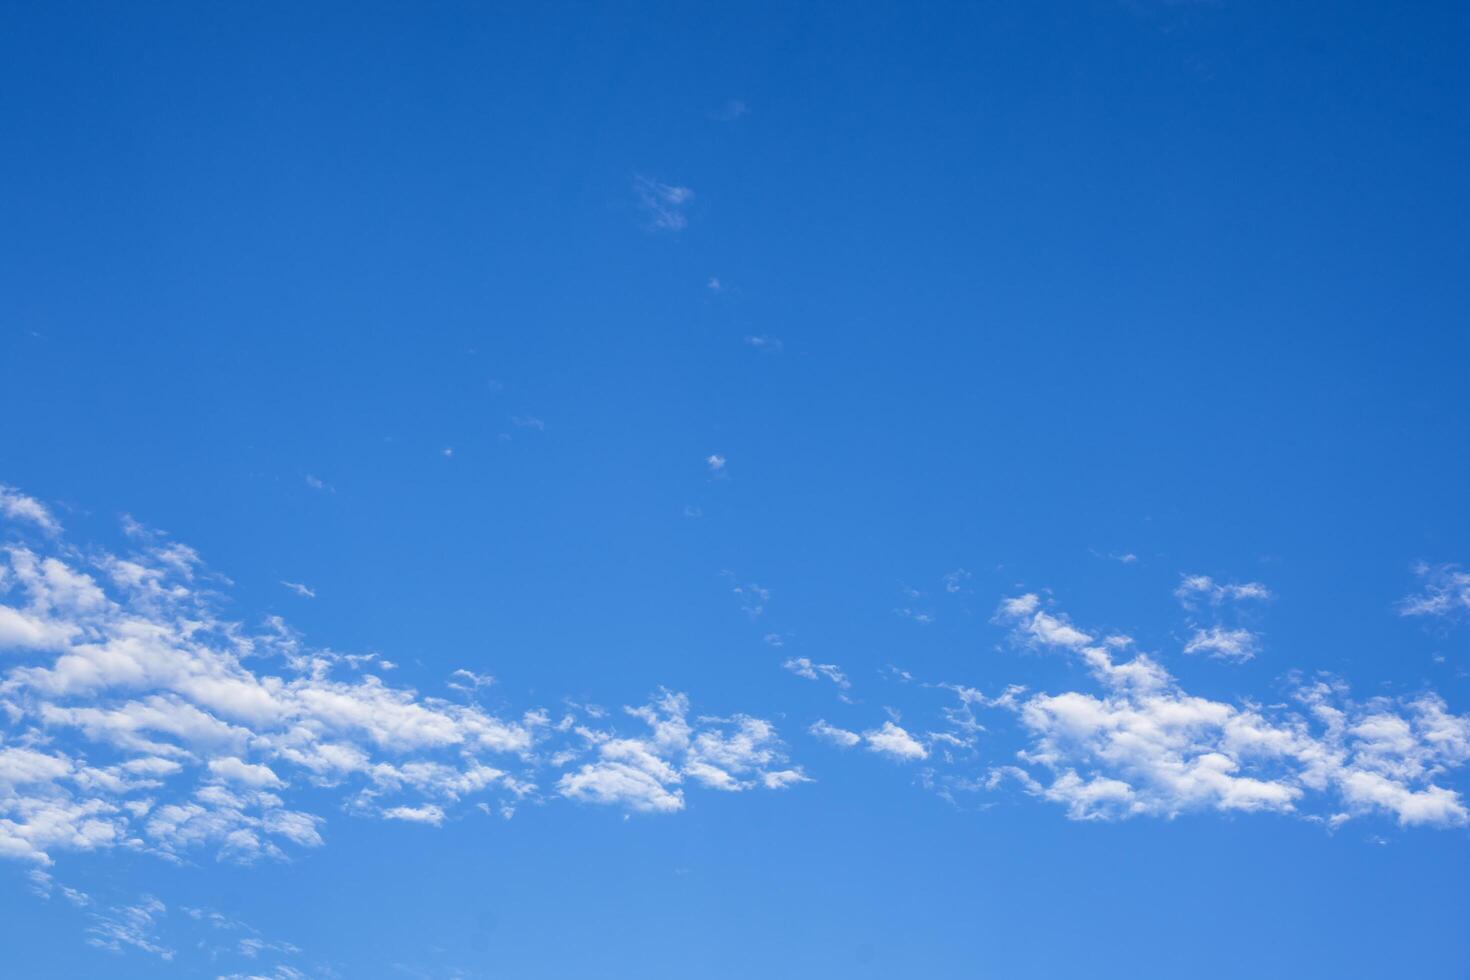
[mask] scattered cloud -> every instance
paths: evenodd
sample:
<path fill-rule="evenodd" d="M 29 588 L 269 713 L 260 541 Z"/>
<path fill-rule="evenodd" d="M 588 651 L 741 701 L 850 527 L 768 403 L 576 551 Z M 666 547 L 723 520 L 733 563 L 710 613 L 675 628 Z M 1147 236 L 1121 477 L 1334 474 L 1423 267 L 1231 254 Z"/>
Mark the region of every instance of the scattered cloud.
<path fill-rule="evenodd" d="M 717 454 L 711 454 L 705 457 L 705 462 L 710 472 L 716 474 L 723 474 L 727 465 L 727 460 L 723 455 Z"/>
<path fill-rule="evenodd" d="M 963 568 L 959 568 L 944 575 L 942 579 L 946 593 L 956 594 L 964 591 L 965 583 L 972 579 L 972 574 Z"/>
<path fill-rule="evenodd" d="M 10 520 L 32 524 L 51 534 L 59 534 L 62 527 L 46 507 L 34 498 L 24 494 L 13 488 L 0 483 L 0 515 Z"/>
<path fill-rule="evenodd" d="M 316 598 L 316 593 L 312 589 L 303 584 L 282 580 L 280 584 L 297 595 L 304 598 Z"/>
<path fill-rule="evenodd" d="M 1186 654 L 1205 654 L 1213 658 L 1241 662 L 1253 659 L 1257 652 L 1257 636 L 1249 630 L 1241 628 L 1229 629 L 1216 626 L 1205 629 L 1196 629 L 1184 648 Z"/>
<path fill-rule="evenodd" d="M 739 598 L 742 611 L 752 618 L 756 618 L 764 614 L 766 602 L 770 599 L 771 594 L 770 590 L 759 585 L 753 583 L 744 585 L 737 585 L 732 588 L 733 593 Z"/>
<path fill-rule="evenodd" d="M 308 473 L 305 477 L 305 482 L 308 487 L 314 490 L 333 494 L 337 492 L 334 487 L 319 477 Z"/>
<path fill-rule="evenodd" d="M 770 722 L 740 714 L 729 719 L 703 718 L 690 721 L 688 698 L 665 690 L 646 706 L 624 708 L 625 713 L 647 725 L 647 733 L 629 736 L 608 729 L 577 728 L 595 758 L 561 777 L 556 786 L 561 795 L 586 803 L 620 805 L 637 812 L 675 812 L 685 807 L 683 786 L 690 781 L 713 789 L 735 792 L 757 788 L 778 789 L 808 780 L 800 769 L 786 766 L 785 750 Z"/>
<path fill-rule="evenodd" d="M 869 750 L 897 761 L 914 761 L 928 758 L 929 750 L 906 730 L 893 722 L 888 721 L 878 728 L 863 732 L 863 738 Z"/>
<path fill-rule="evenodd" d="M 1265 585 L 1254 581 L 1242 584 L 1230 583 L 1219 583 L 1207 575 L 1184 575 L 1174 594 L 1186 607 L 1203 600 L 1212 605 L 1219 605 L 1225 601 L 1268 600 L 1273 596 Z"/>
<path fill-rule="evenodd" d="M 895 614 L 905 618 L 910 619 L 922 626 L 932 625 L 935 620 L 934 614 L 921 610 L 915 609 L 911 607 L 900 607 L 893 610 Z"/>
<path fill-rule="evenodd" d="M 1460 794 L 1436 781 L 1470 759 L 1470 718 L 1449 714 L 1443 700 L 1432 694 L 1354 702 L 1341 682 L 1328 677 L 1297 678 L 1290 704 L 1265 708 L 1251 702 L 1233 704 L 1188 694 L 1162 666 L 1142 652 L 1121 661 L 1118 656 L 1132 647 L 1128 637 L 1094 635 L 1047 610 L 1035 593 L 1003 600 L 996 619 L 1009 626 L 1018 644 L 1060 650 L 1078 658 L 1102 689 L 1101 693 L 1017 694 L 995 702 L 1016 713 L 1032 744 L 1017 754 L 1019 765 L 994 767 L 986 780 L 991 788 L 1013 780 L 1031 794 L 1062 804 L 1073 819 L 1102 820 L 1142 815 L 1169 817 L 1196 810 L 1298 814 L 1335 826 L 1353 817 L 1382 812 L 1405 826 L 1462 826 L 1470 817 Z"/>
<path fill-rule="evenodd" d="M 487 688 L 495 684 L 495 678 L 487 674 L 481 674 L 462 668 L 454 671 L 450 676 L 447 686 L 452 689 L 465 693 L 473 693 L 483 688 Z"/>
<path fill-rule="evenodd" d="M 784 345 L 780 339 L 764 335 L 754 335 L 745 337 L 746 344 L 764 353 L 778 353 L 782 351 Z"/>
<path fill-rule="evenodd" d="M 805 657 L 787 659 L 782 665 L 783 668 L 805 679 L 814 680 L 825 678 L 833 683 L 839 688 L 845 690 L 850 687 L 850 683 L 842 671 L 837 665 L 816 663 Z"/>
<path fill-rule="evenodd" d="M 1448 564 L 1431 565 L 1422 561 L 1414 566 L 1414 574 L 1421 579 L 1422 591 L 1405 597 L 1398 605 L 1398 612 L 1404 616 L 1423 616 L 1444 617 L 1459 616 L 1470 613 L 1470 574 L 1456 565 Z"/>
<path fill-rule="evenodd" d="M 820 719 L 809 727 L 808 732 L 818 738 L 842 748 L 851 748 L 861 743 L 862 737 L 857 733 L 834 726 L 825 721 Z"/>
<path fill-rule="evenodd" d="M 544 431 L 546 427 L 544 421 L 533 416 L 525 415 L 513 416 L 511 421 L 514 426 L 521 428 L 527 428 L 539 431 Z"/>
<path fill-rule="evenodd" d="M 137 850 L 177 862 L 202 849 L 232 863 L 286 857 L 288 849 L 322 846 L 328 818 L 311 810 L 328 791 L 355 817 L 446 822 L 459 802 L 490 800 L 501 814 L 543 794 L 542 780 L 552 779 L 560 796 L 625 800 L 632 809 L 659 809 L 660 794 L 610 790 L 608 781 L 652 774 L 662 793 L 681 802 L 688 785 L 717 789 L 789 786 L 807 777 L 787 764 L 773 725 L 754 716 L 686 721 L 687 696 L 665 692 L 655 705 L 629 711 L 655 727 L 653 740 L 598 729 L 600 713 L 588 707 L 554 722 L 543 708 L 508 716 L 387 684 L 379 675 L 393 666 L 377 654 L 343 654 L 310 646 L 278 616 L 254 627 L 220 617 L 220 583 L 192 550 L 133 523 L 130 536 L 137 549 L 120 555 L 55 541 L 44 551 L 15 543 L 0 550 L 0 653 L 24 651 L 0 669 L 0 855 L 46 869 L 57 851 Z M 144 918 L 120 912 L 99 923 L 98 941 L 128 946 L 127 935 L 147 936 Z M 461 669 L 448 680 L 451 690 L 473 693 L 491 683 L 488 675 Z M 634 751 L 641 744 L 678 778 L 668 778 Z M 741 602 L 760 602 L 766 593 L 755 586 L 740 588 Z M 590 751 L 597 757 L 574 774 L 563 768 Z"/>
<path fill-rule="evenodd" d="M 641 176 L 634 179 L 634 190 L 640 204 L 648 216 L 651 228 L 663 231 L 677 232 L 687 226 L 686 210 L 694 197 L 694 192 L 686 187 L 668 184 Z"/>
<path fill-rule="evenodd" d="M 387 808 L 381 811 L 381 815 L 385 818 L 394 820 L 438 826 L 444 822 L 445 814 L 440 806 L 433 804 L 425 804 L 418 806 L 398 806 Z"/>
<path fill-rule="evenodd" d="M 1236 604 L 1268 601 L 1274 597 L 1264 584 L 1253 582 L 1241 584 L 1217 582 L 1208 575 L 1185 575 L 1173 593 L 1190 617 L 1190 636 L 1184 648 L 1186 654 L 1205 654 L 1213 659 L 1242 664 L 1253 659 L 1260 650 L 1260 638 L 1257 633 L 1235 621 L 1246 617 L 1246 612 L 1236 608 Z M 1196 614 L 1207 614 L 1214 622 L 1204 625 L 1193 621 Z"/>
<path fill-rule="evenodd" d="M 145 896 L 138 904 L 113 908 L 105 912 L 95 914 L 87 936 L 87 944 L 119 954 L 127 947 L 155 955 L 166 961 L 174 959 L 175 951 L 161 944 L 157 936 L 158 921 L 168 912 L 164 903 L 150 896 Z"/>

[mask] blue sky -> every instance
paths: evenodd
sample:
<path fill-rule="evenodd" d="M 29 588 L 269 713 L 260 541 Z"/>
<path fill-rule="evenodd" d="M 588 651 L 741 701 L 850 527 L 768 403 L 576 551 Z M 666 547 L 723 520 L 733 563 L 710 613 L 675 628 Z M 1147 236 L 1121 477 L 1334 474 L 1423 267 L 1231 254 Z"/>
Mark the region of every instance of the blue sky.
<path fill-rule="evenodd" d="M 1463 977 L 1470 859 L 1470 488 L 1467 11 L 1460 5 L 1117 2 L 991 5 L 4 4 L 0 14 L 0 940 L 7 975 L 30 977 Z"/>

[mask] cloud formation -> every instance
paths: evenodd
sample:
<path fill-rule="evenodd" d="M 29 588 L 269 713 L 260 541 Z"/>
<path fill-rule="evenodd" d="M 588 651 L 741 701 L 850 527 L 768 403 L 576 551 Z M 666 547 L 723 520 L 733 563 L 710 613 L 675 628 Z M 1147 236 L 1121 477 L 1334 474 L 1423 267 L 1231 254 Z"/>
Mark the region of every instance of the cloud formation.
<path fill-rule="evenodd" d="M 668 184 L 641 176 L 634 179 L 634 190 L 640 204 L 648 216 L 652 229 L 676 232 L 687 226 L 686 209 L 694 197 L 694 192 L 687 187 Z"/>
<path fill-rule="evenodd" d="M 457 803 L 474 797 L 506 815 L 523 802 L 546 800 L 543 783 L 554 782 L 556 795 L 655 811 L 681 808 L 685 784 L 727 790 L 789 786 L 807 777 L 789 765 L 772 724 L 753 716 L 687 721 L 688 697 L 670 692 L 627 714 L 654 727 L 654 736 L 621 734 L 614 726 L 590 727 L 594 716 L 570 710 L 557 719 L 538 707 L 509 716 L 391 684 L 379 675 L 393 666 L 376 655 L 352 656 L 310 647 L 278 617 L 253 627 L 219 616 L 214 578 L 191 549 L 129 522 L 134 550 L 126 554 L 76 549 L 57 539 L 42 548 L 16 539 L 0 548 L 0 651 L 7 659 L 0 681 L 0 855 L 47 866 L 58 851 L 122 848 L 176 860 L 200 850 L 243 863 L 323 844 L 327 819 L 293 801 L 301 790 L 333 790 L 349 813 L 432 825 L 455 818 Z M 486 675 L 460 669 L 447 686 L 464 697 L 491 682 Z M 20 520 L 45 527 L 47 514 L 21 507 Z"/>
<path fill-rule="evenodd" d="M 1248 701 L 1234 704 L 1191 695 L 1151 656 L 1132 652 L 1132 640 L 1122 636 L 1097 637 L 1045 608 L 1038 594 L 1026 594 L 1003 601 L 996 616 L 1022 645 L 1063 652 L 1083 664 L 1101 690 L 1097 693 L 1075 691 L 1010 698 L 1008 705 L 1030 737 L 1030 744 L 1017 754 L 1018 764 L 991 768 L 987 782 L 991 787 L 1012 779 L 1032 794 L 1062 804 L 1074 819 L 1110 819 L 1141 815 L 1169 817 L 1197 810 L 1292 813 L 1334 825 L 1370 813 L 1387 814 L 1404 826 L 1461 826 L 1470 816 L 1459 793 L 1441 783 L 1443 777 L 1470 759 L 1470 718 L 1451 714 L 1436 694 L 1353 701 L 1344 683 L 1328 677 L 1296 678 L 1290 704 L 1267 708 Z"/>
<path fill-rule="evenodd" d="M 1398 609 L 1402 616 L 1450 617 L 1470 613 L 1470 573 L 1453 564 L 1431 565 L 1420 561 L 1414 568 L 1415 573 L 1422 581 L 1422 591 L 1405 597 L 1399 604 Z"/>

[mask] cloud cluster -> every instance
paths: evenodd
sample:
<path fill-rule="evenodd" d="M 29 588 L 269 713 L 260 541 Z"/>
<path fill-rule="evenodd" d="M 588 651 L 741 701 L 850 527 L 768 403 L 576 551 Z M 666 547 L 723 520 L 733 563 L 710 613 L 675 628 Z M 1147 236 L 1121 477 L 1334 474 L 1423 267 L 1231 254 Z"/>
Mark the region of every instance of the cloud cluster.
<path fill-rule="evenodd" d="M 684 780 L 724 790 L 789 785 L 806 777 L 784 765 L 780 741 L 770 723 L 753 717 L 687 722 L 688 698 L 668 692 L 630 715 L 655 727 L 653 738 L 588 727 L 573 711 L 555 722 L 538 708 L 510 716 L 389 683 L 379 676 L 393 666 L 375 655 L 352 656 L 310 647 L 279 618 L 252 629 L 217 613 L 219 577 L 210 575 L 192 550 L 130 522 L 126 528 L 136 549 L 124 555 L 74 549 L 58 539 L 14 540 L 0 548 L 0 652 L 7 660 L 0 678 L 0 855 L 49 865 L 54 851 L 125 848 L 177 859 L 202 848 L 236 861 L 285 856 L 286 848 L 321 845 L 325 817 L 290 801 L 303 790 L 333 789 L 348 813 L 429 824 L 447 820 L 458 802 L 473 797 L 507 815 L 523 800 L 542 800 L 541 783 L 553 780 L 560 795 L 659 811 L 679 808 Z M 7 490 L 7 513 L 49 533 L 58 526 L 42 505 Z M 461 669 L 449 678 L 449 689 L 466 697 L 491 679 Z M 573 774 L 561 772 L 590 754 L 596 757 Z"/>
<path fill-rule="evenodd" d="M 1173 594 L 1191 616 L 1191 634 L 1184 647 L 1185 654 L 1202 654 L 1215 659 L 1241 663 L 1254 659 L 1260 648 L 1260 638 L 1257 633 L 1238 624 L 1225 624 L 1227 607 L 1240 603 L 1271 600 L 1272 595 L 1268 588 L 1259 582 L 1238 583 L 1221 583 L 1206 575 L 1185 575 Z M 1207 610 L 1213 623 L 1202 625 L 1193 619 Z"/>
<path fill-rule="evenodd" d="M 863 744 L 870 751 L 895 761 L 908 762 L 929 758 L 930 751 L 923 742 L 892 720 L 886 721 L 880 726 L 858 733 L 832 725 L 822 718 L 808 728 L 810 734 L 840 748 L 851 748 Z"/>
<path fill-rule="evenodd" d="M 1451 714 L 1435 694 L 1354 702 L 1343 684 L 1328 678 L 1297 679 L 1289 705 L 1234 704 L 1191 695 L 1152 657 L 1131 651 L 1132 640 L 1121 636 L 1097 637 L 1047 609 L 1036 594 L 1004 600 L 996 616 L 1020 643 L 1077 657 L 1100 687 L 1099 693 L 1074 691 L 1008 699 L 1030 741 L 1014 765 L 995 767 L 989 773 L 990 786 L 1014 779 L 1031 793 L 1063 805 L 1075 819 L 1107 819 L 1137 815 L 1172 816 L 1198 810 L 1294 813 L 1334 824 L 1374 811 L 1392 816 L 1402 825 L 1459 826 L 1470 818 L 1460 794 L 1441 783 L 1444 776 L 1470 759 L 1470 718 Z"/>
<path fill-rule="evenodd" d="M 593 749 L 596 758 L 560 778 L 556 788 L 563 795 L 583 802 L 624 805 L 639 812 L 676 811 L 685 807 L 682 786 L 688 779 L 716 790 L 739 791 L 760 787 L 780 788 L 808 780 L 799 768 L 787 767 L 784 749 L 769 721 L 742 715 L 727 719 L 702 717 L 690 722 L 688 698 L 665 690 L 651 705 L 624 708 L 625 713 L 646 723 L 647 733 L 623 737 L 612 731 L 577 725 L 576 732 Z"/>

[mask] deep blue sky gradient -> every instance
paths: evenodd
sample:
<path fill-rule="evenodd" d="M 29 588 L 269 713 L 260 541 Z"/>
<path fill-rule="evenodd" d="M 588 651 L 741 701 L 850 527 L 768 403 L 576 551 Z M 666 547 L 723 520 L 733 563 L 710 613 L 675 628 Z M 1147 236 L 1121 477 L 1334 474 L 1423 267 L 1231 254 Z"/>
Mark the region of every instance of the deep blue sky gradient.
<path fill-rule="evenodd" d="M 280 865 L 172 867 L 146 855 L 71 856 L 63 869 L 93 886 L 227 909 L 350 977 L 410 975 L 509 977 L 1463 977 L 1469 967 L 1466 831 L 1404 830 L 1373 819 L 1335 832 L 1287 817 L 1201 815 L 1086 825 L 1015 793 L 958 811 L 915 785 L 913 770 L 831 750 L 802 729 L 845 708 L 778 667 L 786 654 L 841 664 L 876 711 L 885 665 L 994 690 L 1019 677 L 1044 690 L 1067 666 L 1001 649 L 994 604 L 1019 589 L 1050 590 L 1079 622 L 1128 631 L 1201 695 L 1273 699 L 1288 671 L 1334 670 L 1364 695 L 1435 689 L 1459 712 L 1469 708 L 1467 628 L 1429 628 L 1394 615 L 1415 561 L 1470 562 L 1470 267 L 1465 246 L 1470 165 L 1470 10 L 1462 5 L 1135 2 L 924 5 L 4 4 L 0 9 L 0 479 L 51 503 L 75 536 L 115 544 L 120 513 L 166 529 L 230 578 L 233 616 L 283 615 L 318 645 L 387 655 L 403 683 L 428 687 L 459 666 L 493 673 L 509 705 L 571 697 L 634 705 L 661 685 L 690 692 L 701 711 L 772 716 L 816 782 L 779 793 L 692 796 L 684 813 L 645 817 L 570 805 L 421 829 L 330 815 L 327 846 Z M 85 947 L 74 911 L 33 897 L 18 874 L 0 877 L 0 945 L 15 977 L 159 976 L 157 961 Z M 1190 572 L 1270 584 L 1262 655 L 1239 667 L 1177 656 L 1183 626 L 1171 589 Z M 683 231 L 651 230 L 634 185 L 639 176 L 694 190 Z M 742 614 L 732 585 L 772 590 L 758 622 Z M 927 628 L 897 614 L 908 586 L 936 620 Z M 940 577 L 962 566 L 968 592 L 946 594 Z M 309 583 L 315 602 L 282 590 L 280 579 Z"/>

